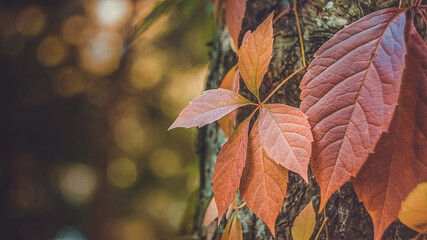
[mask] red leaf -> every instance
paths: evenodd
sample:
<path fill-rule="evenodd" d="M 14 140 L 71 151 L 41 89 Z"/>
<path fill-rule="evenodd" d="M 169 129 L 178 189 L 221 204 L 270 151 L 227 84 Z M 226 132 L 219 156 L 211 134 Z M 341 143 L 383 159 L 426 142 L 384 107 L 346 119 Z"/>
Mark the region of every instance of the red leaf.
<path fill-rule="evenodd" d="M 272 24 L 273 12 L 263 23 L 259 25 L 257 29 L 250 35 L 247 41 L 240 49 L 240 54 L 238 62 L 240 73 L 245 83 L 248 88 L 255 96 L 259 96 L 258 90 L 267 71 L 272 56 L 273 38 L 273 31 Z"/>
<path fill-rule="evenodd" d="M 369 158 L 358 174 L 354 183 L 354 187 L 360 201 L 363 201 L 366 208 L 372 217 L 374 225 L 374 233 L 375 239 L 380 239 L 384 231 L 398 216 L 401 204 L 408 194 L 414 189 L 418 182 L 427 181 L 427 158 L 419 158 L 414 150 L 414 145 L 418 142 L 423 145 L 419 145 L 420 149 L 427 149 L 427 142 L 415 120 L 418 109 L 419 94 L 417 92 L 420 81 L 427 81 L 426 77 L 422 78 L 418 78 L 421 71 L 420 65 L 418 62 L 421 54 L 427 54 L 427 52 L 423 41 L 414 28 L 411 29 L 408 39 L 408 53 L 406 58 L 407 62 L 399 97 L 399 104 L 396 110 L 388 133 L 382 134 L 373 154 Z"/>
<path fill-rule="evenodd" d="M 223 215 L 233 200 L 240 183 L 240 180 L 245 163 L 247 154 L 248 134 L 250 120 L 252 115 L 243 121 L 223 146 L 218 155 L 214 168 L 212 179 L 214 195 L 218 210 L 219 222 Z"/>
<path fill-rule="evenodd" d="M 242 22 L 244 17 L 246 6 L 246 1 L 248 0 L 227 0 L 226 5 L 226 24 L 229 32 L 233 40 L 234 45 L 237 49 L 238 47 L 238 43 L 239 35 L 241 30 Z"/>
<path fill-rule="evenodd" d="M 256 121 L 250 133 L 247 159 L 240 184 L 240 191 L 242 198 L 246 203 L 247 207 L 266 223 L 273 235 L 275 235 L 275 221 L 279 212 L 282 208 L 284 198 L 286 194 L 288 178 L 288 171 L 280 165 L 267 156 L 260 143 L 260 137 L 258 129 L 258 121 Z"/>
<path fill-rule="evenodd" d="M 236 67 L 232 67 L 226 75 L 223 80 L 219 87 L 220 88 L 227 89 L 233 91 L 237 93 L 239 92 L 239 71 Z M 234 110 L 234 111 L 225 116 L 218 120 L 218 123 L 225 136 L 228 138 L 230 137 L 234 129 L 237 114 L 237 110 Z"/>
<path fill-rule="evenodd" d="M 308 178 L 307 171 L 311 153 L 311 144 L 313 139 L 310 126 L 304 113 L 302 113 L 299 109 L 281 104 L 266 104 L 261 108 L 259 124 L 260 138 L 260 143 L 269 157 L 286 168 L 301 175 L 306 182 Z"/>
<path fill-rule="evenodd" d="M 315 59 L 310 65 L 301 83 L 302 97 L 301 110 L 306 113 L 313 130 L 314 141 L 313 148 L 313 171 L 321 190 L 321 200 L 320 209 L 322 209 L 331 195 L 353 176 L 355 176 L 373 150 L 380 137 L 381 132 L 388 130 L 397 101 L 403 69 L 405 65 L 404 58 L 406 51 L 404 38 L 405 14 L 403 9 L 385 9 L 373 13 L 350 25 L 339 32 L 316 52 Z"/>
<path fill-rule="evenodd" d="M 206 227 L 211 223 L 217 218 L 218 218 L 218 212 L 217 207 L 215 202 L 215 198 L 213 197 L 210 202 L 205 213 L 204 220 L 203 222 L 205 227 Z"/>
<path fill-rule="evenodd" d="M 183 109 L 174 123 L 170 126 L 168 130 L 179 127 L 185 127 L 187 128 L 196 126 L 201 127 L 207 124 L 217 120 L 236 109 L 245 105 L 250 104 L 250 101 L 238 94 L 232 91 L 224 89 L 215 89 L 211 90 L 204 91 L 202 95 L 194 99 L 190 102 L 188 106 Z"/>

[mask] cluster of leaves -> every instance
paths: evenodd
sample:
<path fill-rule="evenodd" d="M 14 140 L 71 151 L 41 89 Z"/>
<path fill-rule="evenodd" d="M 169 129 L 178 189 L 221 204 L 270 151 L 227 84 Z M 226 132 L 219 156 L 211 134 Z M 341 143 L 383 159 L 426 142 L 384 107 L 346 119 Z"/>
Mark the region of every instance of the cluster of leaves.
<path fill-rule="evenodd" d="M 319 210 L 323 209 L 331 195 L 345 183 L 351 181 L 358 197 L 364 204 L 373 220 L 375 239 L 380 239 L 387 227 L 398 217 L 401 203 L 418 184 L 427 181 L 427 47 L 412 23 L 415 13 L 421 13 L 421 1 L 416 1 L 413 7 L 405 8 L 388 8 L 370 14 L 340 31 L 317 51 L 301 83 L 301 104 L 300 109 L 281 104 L 265 104 L 277 88 L 261 103 L 259 89 L 271 59 L 273 43 L 273 13 L 252 34 L 246 33 L 238 52 L 238 62 L 225 77 L 221 88 L 207 91 L 192 101 L 180 114 L 170 128 L 202 126 L 220 119 L 221 127 L 229 138 L 222 148 L 217 158 L 212 179 L 215 204 L 220 221 L 227 210 L 236 209 L 226 227 L 225 236 L 241 235 L 241 225 L 236 213 L 242 207 L 237 207 L 235 197 L 238 189 L 246 206 L 266 223 L 273 235 L 275 222 L 287 192 L 288 170 L 298 173 L 306 182 L 309 163 L 322 192 Z M 233 15 L 226 18 L 229 31 L 236 47 L 244 12 L 246 0 L 228 1 L 226 10 Z M 252 104 L 257 108 L 234 130 L 236 109 Z M 249 90 L 258 99 L 257 103 L 251 102 L 238 93 L 240 75 Z M 407 223 L 418 222 L 414 229 L 425 231 L 426 220 L 412 220 L 410 215 L 401 213 Z M 305 68 L 301 68 L 282 82 L 279 87 L 288 79 Z M 229 8 L 229 2 L 236 5 Z"/>

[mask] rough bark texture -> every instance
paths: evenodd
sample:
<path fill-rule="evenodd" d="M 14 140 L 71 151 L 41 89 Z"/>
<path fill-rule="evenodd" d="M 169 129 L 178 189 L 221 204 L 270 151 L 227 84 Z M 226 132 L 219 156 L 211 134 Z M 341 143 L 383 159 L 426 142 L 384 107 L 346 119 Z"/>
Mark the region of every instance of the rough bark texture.
<path fill-rule="evenodd" d="M 374 11 L 388 7 L 397 7 L 399 0 L 305 0 L 300 2 L 298 11 L 302 27 L 304 43 L 308 64 L 316 50 L 339 30 L 349 24 Z M 351 184 L 347 183 L 331 197 L 326 207 L 328 239 L 373 239 L 373 230 L 371 218 L 363 206 L 358 200 Z M 272 61 L 260 92 L 262 99 L 288 75 L 302 66 L 299 41 L 294 15 L 290 13 L 282 17 L 274 26 L 274 44 Z M 201 181 L 199 203 L 197 210 L 193 235 L 193 239 L 206 239 L 207 228 L 203 226 L 203 216 L 213 194 L 211 180 L 214 163 L 217 155 L 225 139 L 216 124 L 211 124 L 199 130 L 198 143 L 198 149 L 201 161 L 200 166 Z M 320 192 L 314 178 L 310 173 L 309 183 L 305 184 L 302 178 L 290 172 L 287 195 L 282 210 L 276 222 L 276 239 L 292 239 L 291 232 L 292 223 L 297 215 L 309 201 L 313 201 L 316 211 L 320 201 Z M 230 49 L 228 31 L 219 25 L 214 41 L 211 55 L 212 61 L 207 82 L 207 89 L 216 88 L 225 74 L 236 62 L 234 54 Z M 243 34 L 247 30 L 253 30 L 274 10 L 276 15 L 287 8 L 292 8 L 293 0 L 248 0 L 242 28 Z M 269 239 L 273 238 L 265 224 L 246 208 L 238 213 L 242 221 L 244 239 Z M 298 107 L 300 103 L 298 87 L 302 77 L 301 73 L 280 89 L 270 102 L 283 103 L 293 106 Z M 396 221 L 385 233 L 383 239 L 409 239 L 417 234 Z M 222 221 L 221 225 L 214 235 L 214 239 L 220 239 L 226 221 Z M 318 214 L 315 233 L 317 233 L 323 221 L 323 214 Z M 243 96 L 252 97 L 244 86 L 241 86 Z M 326 232 L 324 228 L 318 239 L 326 239 Z M 216 224 L 211 224 L 208 228 L 216 229 Z M 247 115 L 244 109 L 240 114 Z M 313 234 L 312 239 L 317 235 Z"/>

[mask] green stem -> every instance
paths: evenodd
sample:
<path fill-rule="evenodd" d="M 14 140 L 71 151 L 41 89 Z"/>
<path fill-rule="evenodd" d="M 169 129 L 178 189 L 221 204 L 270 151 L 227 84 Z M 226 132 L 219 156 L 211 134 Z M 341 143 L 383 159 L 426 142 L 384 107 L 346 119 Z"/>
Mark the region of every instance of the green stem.
<path fill-rule="evenodd" d="M 294 72 L 285 79 L 272 91 L 262 103 L 263 104 L 264 104 L 277 92 L 280 87 L 295 75 L 301 71 L 305 69 L 305 67 L 302 67 L 300 68 Z"/>

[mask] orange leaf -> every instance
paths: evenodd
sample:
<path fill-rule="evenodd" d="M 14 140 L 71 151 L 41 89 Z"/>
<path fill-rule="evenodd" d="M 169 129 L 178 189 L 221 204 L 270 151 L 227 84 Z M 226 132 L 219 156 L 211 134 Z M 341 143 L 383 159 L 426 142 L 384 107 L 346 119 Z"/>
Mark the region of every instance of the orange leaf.
<path fill-rule="evenodd" d="M 260 134 L 258 129 L 259 121 L 256 121 L 249 136 L 249 142 L 247 159 L 240 184 L 240 191 L 242 198 L 246 203 L 247 207 L 266 223 L 273 235 L 275 235 L 275 221 L 279 212 L 282 208 L 284 198 L 286 194 L 288 178 L 288 171 L 280 165 L 267 156 L 260 143 Z"/>
<path fill-rule="evenodd" d="M 213 196 L 209 204 L 205 213 L 204 219 L 203 224 L 204 222 L 204 226 L 208 226 L 211 223 L 217 218 L 218 218 L 218 212 L 214 197 Z"/>
<path fill-rule="evenodd" d="M 229 32 L 231 36 L 235 47 L 238 48 L 238 41 L 245 12 L 247 0 L 227 0 L 226 5 L 226 24 Z"/>
<path fill-rule="evenodd" d="M 245 83 L 248 88 L 255 96 L 259 97 L 259 93 L 258 90 L 266 73 L 271 60 L 272 55 L 273 39 L 273 31 L 272 24 L 273 12 L 263 23 L 259 25 L 257 29 L 250 35 L 247 41 L 240 49 L 240 53 L 238 63 L 241 75 Z"/>
<path fill-rule="evenodd" d="M 218 210 L 219 222 L 223 215 L 235 197 L 239 185 L 246 159 L 247 153 L 249 123 L 252 115 L 243 121 L 223 146 L 218 155 L 214 168 L 212 179 L 214 195 Z"/>
<path fill-rule="evenodd" d="M 183 109 L 174 123 L 170 126 L 168 130 L 179 127 L 185 127 L 187 128 L 196 126 L 201 127 L 207 124 L 217 120 L 236 109 L 251 103 L 251 102 L 242 96 L 232 91 L 224 89 L 214 89 L 210 90 L 204 91 L 202 95 L 194 99 L 190 102 L 188 106 Z"/>
<path fill-rule="evenodd" d="M 314 230 L 316 222 L 316 215 L 313 208 L 312 202 L 310 202 L 299 214 L 296 218 L 294 222 L 291 230 L 293 239 L 296 240 L 309 240 Z"/>
<path fill-rule="evenodd" d="M 404 34 L 404 29 L 406 18 L 405 13 L 406 9 L 384 9 L 368 15 L 340 31 L 316 52 L 314 61 L 310 65 L 303 79 L 300 87 L 302 91 L 301 96 L 303 100 L 300 108 L 307 116 L 312 127 L 314 140 L 313 149 L 313 172 L 321 190 L 321 198 L 320 209 L 322 209 L 331 195 L 346 182 L 356 175 L 368 157 L 369 153 L 373 152 L 382 132 L 388 130 L 398 98 L 406 52 Z"/>
<path fill-rule="evenodd" d="M 354 184 L 354 188 L 360 201 L 363 201 L 366 208 L 372 217 L 374 225 L 374 236 L 376 240 L 381 239 L 384 231 L 397 217 L 400 209 L 401 203 L 406 197 L 415 187 L 419 181 L 427 181 L 427 158 L 419 158 L 414 150 L 414 146 L 419 139 L 423 139 L 421 149 L 427 149 L 427 142 L 415 120 L 417 111 L 419 111 L 417 103 L 419 100 L 418 87 L 420 81 L 427 81 L 427 78 L 418 78 L 421 71 L 419 61 L 421 54 L 427 55 L 427 48 L 423 41 L 414 28 L 412 28 L 408 38 L 408 53 L 406 57 L 407 62 L 402 81 L 398 105 L 392 120 L 390 128 L 388 133 L 383 133 L 375 149 L 375 151 L 368 159 L 356 177 Z"/>
<path fill-rule="evenodd" d="M 425 182 L 417 185 L 416 187 L 407 197 L 402 203 L 402 207 L 399 213 L 399 218 L 402 223 L 411 228 L 421 233 L 427 232 L 427 182 Z"/>
<path fill-rule="evenodd" d="M 236 216 L 232 224 L 229 237 L 230 240 L 241 240 L 243 239 L 242 234 L 242 227 L 240 219 L 236 214 Z"/>
<path fill-rule="evenodd" d="M 239 71 L 236 67 L 231 68 L 224 78 L 222 82 L 219 87 L 220 88 L 231 90 L 237 93 L 239 92 Z M 228 138 L 230 137 L 234 129 L 237 114 L 237 110 L 234 110 L 234 111 L 230 113 L 218 120 L 218 123 L 225 136 Z"/>
<path fill-rule="evenodd" d="M 310 126 L 304 113 L 302 113 L 299 109 L 281 104 L 266 104 L 261 109 L 259 120 L 260 142 L 268 156 L 287 169 L 297 173 L 302 176 L 306 182 L 308 178 L 307 171 L 311 153 L 311 144 L 313 139 Z"/>

